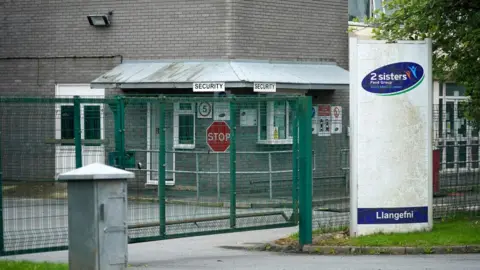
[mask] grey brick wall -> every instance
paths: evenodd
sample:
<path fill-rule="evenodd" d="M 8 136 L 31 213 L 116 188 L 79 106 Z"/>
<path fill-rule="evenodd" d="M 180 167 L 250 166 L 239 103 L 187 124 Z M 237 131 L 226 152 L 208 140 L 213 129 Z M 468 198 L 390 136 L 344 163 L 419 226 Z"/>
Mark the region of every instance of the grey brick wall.
<path fill-rule="evenodd" d="M 0 57 L 11 56 L 80 55 L 101 55 L 122 54 L 126 59 L 227 58 L 310 60 L 333 60 L 343 66 L 347 66 L 347 0 L 301 0 L 289 1 L 267 0 L 201 0 L 121 1 L 110 0 L 104 1 L 51 1 L 7 0 L 0 4 L 0 15 L 2 19 L 0 25 Z M 112 25 L 108 28 L 103 29 L 90 26 L 86 19 L 87 14 L 106 13 L 113 9 Z"/>
<path fill-rule="evenodd" d="M 348 45 L 347 38 L 348 0 L 294 0 L 288 1 L 266 0 L 244 0 L 235 2 L 234 16 L 235 41 L 230 53 L 236 58 L 256 58 L 289 60 L 322 61 L 326 60 L 336 62 L 345 69 L 348 65 Z"/>
<path fill-rule="evenodd" d="M 110 0 L 102 1 L 47 1 L 7 0 L 0 3 L 0 95 L 31 95 L 54 96 L 55 83 L 87 83 L 118 64 L 121 59 L 255 59 L 317 61 L 327 60 L 336 62 L 345 69 L 348 65 L 347 12 L 348 0 L 299 0 L 285 1 L 263 0 L 201 0 L 123 1 Z M 26 180 L 47 179 L 53 175 L 54 167 L 53 146 L 43 143 L 45 139 L 54 137 L 53 107 L 22 106 L 17 114 L 14 107 L 2 108 L 1 136 L 5 178 Z M 344 134 L 328 137 L 313 137 L 317 156 L 317 175 L 334 175 L 339 170 L 336 161 L 338 145 L 345 142 Z M 145 108 L 140 108 L 127 116 L 127 146 L 145 148 Z M 256 133 L 248 128 L 240 128 L 238 132 L 238 151 L 273 150 L 290 150 L 291 147 L 264 147 L 256 145 Z M 238 170 L 265 170 L 268 166 L 265 155 L 251 156 L 239 155 Z M 106 13 L 113 9 L 112 25 L 108 28 L 96 28 L 89 25 L 85 15 L 97 13 Z M 313 103 L 329 102 L 348 105 L 348 91 L 317 93 Z M 239 193 L 249 194 L 252 181 L 256 183 L 268 179 L 266 175 L 246 175 L 238 178 Z M 107 152 L 114 149 L 112 114 L 107 107 L 105 117 L 105 135 L 111 139 L 107 146 Z M 212 189 L 216 182 L 216 176 L 202 176 L 203 189 Z M 277 169 L 283 169 L 285 163 L 290 163 L 288 156 L 277 156 L 272 165 Z M 210 170 L 212 157 L 205 155 L 201 162 L 201 167 Z M 192 168 L 191 155 L 183 155 L 183 169 Z M 107 95 L 122 93 L 133 94 L 109 88 Z M 191 175 L 183 178 L 186 185 L 194 184 Z M 289 178 L 289 174 L 275 175 L 274 180 Z M 223 159 L 221 167 L 228 170 L 228 159 Z M 344 122 L 347 123 L 348 112 L 344 106 Z M 200 121 L 198 129 L 204 129 L 207 124 Z M 199 150 L 206 150 L 206 145 L 199 144 Z M 318 170 L 323 166 L 335 171 Z M 199 141 L 203 139 L 201 132 L 197 132 Z M 222 183 L 228 183 L 227 178 L 222 176 Z M 146 156 L 139 154 L 139 161 Z"/>

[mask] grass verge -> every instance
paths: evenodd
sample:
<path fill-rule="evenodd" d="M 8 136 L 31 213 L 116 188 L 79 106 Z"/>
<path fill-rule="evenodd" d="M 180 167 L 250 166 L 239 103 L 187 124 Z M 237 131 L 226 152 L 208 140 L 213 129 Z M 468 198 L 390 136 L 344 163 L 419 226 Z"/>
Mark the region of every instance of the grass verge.
<path fill-rule="evenodd" d="M 24 261 L 12 261 L 0 260 L 0 269 L 5 270 L 67 270 L 69 269 L 67 264 L 59 264 L 43 262 L 39 263 Z"/>
<path fill-rule="evenodd" d="M 328 229 L 320 229 L 313 232 L 313 244 L 321 246 L 345 246 L 378 247 L 422 247 L 445 246 L 455 246 L 480 245 L 480 217 L 473 217 L 466 215 L 458 215 L 457 217 L 443 220 L 434 223 L 433 231 L 422 231 L 406 233 L 380 233 L 352 238 L 348 237 L 348 227 L 343 227 Z M 277 240 L 276 243 L 282 245 L 294 245 L 298 244 L 298 234 L 292 234 L 289 237 Z"/>

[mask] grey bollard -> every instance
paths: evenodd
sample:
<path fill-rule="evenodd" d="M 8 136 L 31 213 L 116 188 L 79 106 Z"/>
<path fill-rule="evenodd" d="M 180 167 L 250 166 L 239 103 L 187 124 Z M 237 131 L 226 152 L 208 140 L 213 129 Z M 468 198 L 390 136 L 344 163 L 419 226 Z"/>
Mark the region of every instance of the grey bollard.
<path fill-rule="evenodd" d="M 67 182 L 68 188 L 68 218 L 69 264 L 69 270 L 115 270 L 127 268 L 128 256 L 127 197 L 127 180 L 135 177 L 134 173 L 122 170 L 102 164 L 94 163 L 59 175 L 58 181 Z"/>

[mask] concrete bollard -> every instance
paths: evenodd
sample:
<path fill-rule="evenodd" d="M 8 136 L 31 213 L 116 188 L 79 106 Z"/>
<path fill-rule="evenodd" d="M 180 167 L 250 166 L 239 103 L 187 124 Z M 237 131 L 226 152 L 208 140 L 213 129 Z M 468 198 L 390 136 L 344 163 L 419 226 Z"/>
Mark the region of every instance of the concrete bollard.
<path fill-rule="evenodd" d="M 69 250 L 69 270 L 118 270 L 127 268 L 128 256 L 127 197 L 127 180 L 135 177 L 134 173 L 122 170 L 102 164 L 94 163 L 60 175 L 57 181 L 68 182 L 68 228 Z"/>

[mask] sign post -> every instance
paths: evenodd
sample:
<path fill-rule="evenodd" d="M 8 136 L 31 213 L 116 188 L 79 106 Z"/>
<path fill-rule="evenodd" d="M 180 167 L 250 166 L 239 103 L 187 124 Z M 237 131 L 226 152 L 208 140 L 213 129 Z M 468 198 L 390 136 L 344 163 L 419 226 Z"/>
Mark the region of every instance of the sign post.
<path fill-rule="evenodd" d="M 206 130 L 207 143 L 211 150 L 215 152 L 225 152 L 229 148 L 230 144 L 230 128 L 225 121 L 214 121 Z"/>
<path fill-rule="evenodd" d="M 380 232 L 407 232 L 432 229 L 432 199 L 432 65 L 431 61 L 432 51 L 430 38 L 423 41 L 400 41 L 396 43 L 374 40 L 361 40 L 351 36 L 350 41 L 350 124 L 351 128 L 350 149 L 351 159 L 350 166 L 351 236 L 365 235 Z"/>

